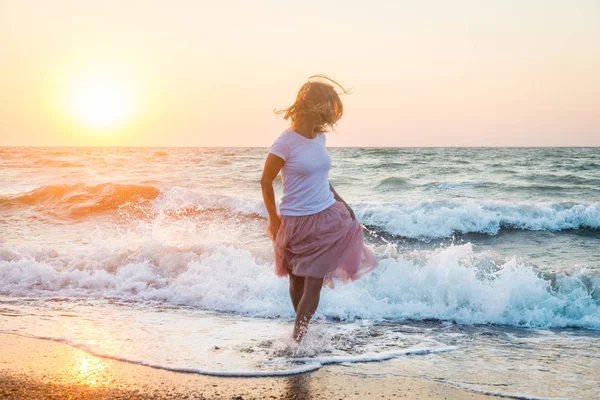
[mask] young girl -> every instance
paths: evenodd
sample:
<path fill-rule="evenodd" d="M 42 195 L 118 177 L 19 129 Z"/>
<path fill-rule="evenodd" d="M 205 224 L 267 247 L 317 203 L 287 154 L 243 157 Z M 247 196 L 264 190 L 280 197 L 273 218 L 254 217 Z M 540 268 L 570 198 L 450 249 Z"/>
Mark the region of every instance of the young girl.
<path fill-rule="evenodd" d="M 331 160 L 326 148 L 326 138 L 324 132 L 333 127 L 342 116 L 343 106 L 338 94 L 332 85 L 321 80 L 331 82 L 347 93 L 338 83 L 322 75 L 311 76 L 301 88 L 293 105 L 276 113 L 284 113 L 284 118 L 291 120 L 291 126 L 275 140 L 266 159 L 261 182 L 264 201 L 269 214 L 268 233 L 273 242 L 275 257 L 275 273 L 279 276 L 290 276 L 290 296 L 296 315 L 293 338 L 298 344 L 306 332 L 310 320 L 318 307 L 322 285 L 333 287 L 332 279 L 337 278 L 343 281 L 353 280 L 376 267 L 377 261 L 364 244 L 362 226 L 356 219 L 353 211 L 337 193 L 328 181 Z M 281 169 L 282 174 L 283 192 L 279 216 L 276 209 L 273 182 Z"/>

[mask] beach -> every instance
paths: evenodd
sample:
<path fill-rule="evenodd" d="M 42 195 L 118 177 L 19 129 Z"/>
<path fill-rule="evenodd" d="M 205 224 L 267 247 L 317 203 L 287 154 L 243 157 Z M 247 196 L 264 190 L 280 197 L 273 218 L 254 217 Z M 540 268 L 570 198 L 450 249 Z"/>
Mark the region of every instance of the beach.
<path fill-rule="evenodd" d="M 172 372 L 92 356 L 81 350 L 60 343 L 8 334 L 0 334 L 0 398 L 5 399 L 224 399 L 385 399 L 399 398 L 416 399 L 428 398 L 435 399 L 486 399 L 490 397 L 453 388 L 441 383 L 420 379 L 396 377 L 367 377 L 351 379 L 332 370 L 281 378 L 222 378 Z"/>

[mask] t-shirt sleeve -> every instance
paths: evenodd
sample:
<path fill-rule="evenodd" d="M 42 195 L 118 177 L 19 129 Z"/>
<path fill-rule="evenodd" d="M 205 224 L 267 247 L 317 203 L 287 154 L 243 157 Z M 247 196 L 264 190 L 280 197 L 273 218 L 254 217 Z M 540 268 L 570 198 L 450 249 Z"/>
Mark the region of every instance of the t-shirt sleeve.
<path fill-rule="evenodd" d="M 273 154 L 281 158 L 286 161 L 289 156 L 291 148 L 289 142 L 284 135 L 280 135 L 275 141 L 270 148 L 269 153 Z"/>

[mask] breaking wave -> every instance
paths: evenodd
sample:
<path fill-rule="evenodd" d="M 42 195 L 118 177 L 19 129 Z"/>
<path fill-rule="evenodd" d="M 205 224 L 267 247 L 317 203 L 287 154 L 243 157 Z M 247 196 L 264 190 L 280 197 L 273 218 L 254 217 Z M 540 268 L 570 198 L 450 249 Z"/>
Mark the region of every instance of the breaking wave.
<path fill-rule="evenodd" d="M 426 201 L 384 205 L 378 204 L 357 206 L 357 216 L 363 224 L 376 227 L 394 235 L 417 239 L 426 239 L 450 237 L 454 234 L 478 233 L 496 235 L 503 228 L 538 231 L 543 230 L 553 231 L 570 230 L 585 228 L 592 229 L 600 229 L 600 203 L 577 204 L 573 203 L 513 203 L 501 201 L 444 200 L 444 201 Z"/>
<path fill-rule="evenodd" d="M 519 203 L 503 201 L 465 200 L 441 200 L 373 204 L 363 203 L 352 204 L 361 223 L 395 236 L 424 240 L 449 237 L 455 234 L 478 233 L 496 236 L 502 229 L 512 229 L 538 231 L 554 231 L 588 229 L 600 229 L 600 203 L 575 203 L 571 202 L 553 203 Z M 217 209 L 237 214 L 258 216 L 266 218 L 267 214 L 260 199 L 251 199 L 222 194 L 212 194 L 182 187 L 160 188 L 155 186 L 113 183 L 106 183 L 90 186 L 81 183 L 73 185 L 56 185 L 44 186 L 20 195 L 0 197 L 0 208 L 31 207 L 60 216 L 71 218 L 83 218 L 114 211 L 142 211 L 141 215 L 165 213 L 179 215 L 188 215 L 196 212 Z"/>
<path fill-rule="evenodd" d="M 324 290 L 318 313 L 320 317 L 347 320 L 361 319 L 382 320 L 417 320 L 434 319 L 452 321 L 462 324 L 492 324 L 534 327 L 570 327 L 600 329 L 600 275 L 585 269 L 549 276 L 513 259 L 495 266 L 484 253 L 476 253 L 470 244 L 434 250 L 419 258 L 406 257 L 381 257 L 380 268 L 363 279 L 350 285 L 338 285 L 335 290 Z M 250 251 L 220 244 L 203 244 L 186 247 L 165 246 L 155 242 L 142 242 L 137 250 L 114 243 L 110 249 L 94 246 L 74 252 L 62 252 L 52 249 L 28 248 L 14 249 L 0 248 L 0 294 L 14 296 L 109 298 L 140 302 L 160 302 L 257 317 L 290 317 L 294 315 L 289 300 L 286 280 L 275 278 L 271 262 L 260 262 Z"/>

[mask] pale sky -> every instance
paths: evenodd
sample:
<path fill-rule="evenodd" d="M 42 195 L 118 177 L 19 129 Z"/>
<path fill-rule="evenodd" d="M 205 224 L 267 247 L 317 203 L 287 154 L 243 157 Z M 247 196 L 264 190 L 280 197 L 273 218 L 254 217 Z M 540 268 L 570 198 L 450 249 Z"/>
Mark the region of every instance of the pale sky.
<path fill-rule="evenodd" d="M 0 145 L 243 146 L 268 146 L 287 125 L 272 109 L 288 107 L 308 76 L 322 72 L 352 89 L 353 94 L 343 97 L 346 112 L 335 133 L 329 133 L 329 146 L 600 146 L 600 1 L 585 0 L 457 1 L 312 1 L 243 0 L 229 1 L 79 1 L 0 0 Z M 94 126 L 108 120 L 113 121 L 110 126 Z"/>

